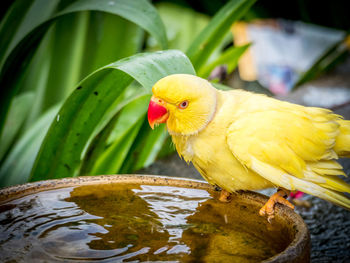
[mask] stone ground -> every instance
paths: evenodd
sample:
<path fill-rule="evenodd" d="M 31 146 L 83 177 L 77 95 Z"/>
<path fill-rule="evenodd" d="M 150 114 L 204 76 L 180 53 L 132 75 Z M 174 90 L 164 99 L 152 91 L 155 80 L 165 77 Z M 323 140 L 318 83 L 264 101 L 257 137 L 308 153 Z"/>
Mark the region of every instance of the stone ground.
<path fill-rule="evenodd" d="M 311 208 L 301 207 L 296 207 L 296 211 L 303 217 L 309 228 L 312 246 L 311 257 L 311 262 L 350 262 L 350 211 L 343 209 L 321 199 L 311 196 L 304 196 L 303 198 L 311 203 Z M 350 59 L 330 74 L 304 86 L 286 97 L 280 97 L 280 99 L 309 106 L 321 106 L 331 108 L 337 113 L 343 115 L 345 119 L 350 119 Z M 139 173 L 161 175 L 199 179 L 203 179 L 192 165 L 188 165 L 175 154 L 164 159 L 158 161 L 149 167 L 139 171 Z M 340 160 L 347 174 L 350 175 L 350 159 L 345 160 Z M 350 183 L 350 176 L 344 180 Z"/>

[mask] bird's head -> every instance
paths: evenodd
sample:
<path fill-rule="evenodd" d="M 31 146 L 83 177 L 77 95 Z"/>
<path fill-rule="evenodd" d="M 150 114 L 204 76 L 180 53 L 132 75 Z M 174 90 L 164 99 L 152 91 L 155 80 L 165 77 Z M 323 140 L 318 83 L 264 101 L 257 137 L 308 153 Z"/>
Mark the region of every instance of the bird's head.
<path fill-rule="evenodd" d="M 150 102 L 148 110 L 148 119 L 149 123 L 152 128 L 157 124 L 162 123 L 166 123 L 170 134 L 190 135 L 195 134 L 202 130 L 210 122 L 214 115 L 216 108 L 216 89 L 207 81 L 194 75 L 180 74 L 175 74 L 163 78 L 156 83 L 152 89 L 153 95 Z"/>

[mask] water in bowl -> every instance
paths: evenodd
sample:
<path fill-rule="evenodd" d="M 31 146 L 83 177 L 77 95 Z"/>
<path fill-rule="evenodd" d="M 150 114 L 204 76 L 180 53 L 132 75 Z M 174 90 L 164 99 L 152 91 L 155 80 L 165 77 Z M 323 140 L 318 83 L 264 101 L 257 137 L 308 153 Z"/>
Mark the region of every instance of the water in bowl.
<path fill-rule="evenodd" d="M 214 198 L 212 193 L 205 190 L 166 186 L 111 184 L 102 184 L 58 189 L 36 193 L 0 205 L 0 262 L 7 262 L 164 262 L 259 262 L 281 252 L 286 245 L 274 236 L 281 229 L 267 231 L 264 221 L 256 222 L 256 211 L 250 211 L 246 205 L 220 203 Z"/>

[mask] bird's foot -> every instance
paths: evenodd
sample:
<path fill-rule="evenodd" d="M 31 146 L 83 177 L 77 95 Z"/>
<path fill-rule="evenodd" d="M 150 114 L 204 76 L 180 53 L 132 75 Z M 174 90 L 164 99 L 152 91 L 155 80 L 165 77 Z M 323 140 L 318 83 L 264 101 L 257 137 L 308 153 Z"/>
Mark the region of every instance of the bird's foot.
<path fill-rule="evenodd" d="M 230 202 L 231 200 L 231 193 L 228 192 L 222 189 L 220 194 L 219 201 L 224 202 Z"/>
<path fill-rule="evenodd" d="M 288 197 L 289 193 L 289 191 L 285 189 L 280 188 L 276 193 L 272 195 L 262 208 L 260 209 L 259 214 L 262 216 L 267 216 L 267 219 L 270 224 L 272 222 L 270 221 L 274 218 L 275 210 L 275 204 L 278 203 L 282 204 L 291 208 L 292 209 L 294 209 L 294 205 L 292 204 L 287 200 L 285 199 Z"/>

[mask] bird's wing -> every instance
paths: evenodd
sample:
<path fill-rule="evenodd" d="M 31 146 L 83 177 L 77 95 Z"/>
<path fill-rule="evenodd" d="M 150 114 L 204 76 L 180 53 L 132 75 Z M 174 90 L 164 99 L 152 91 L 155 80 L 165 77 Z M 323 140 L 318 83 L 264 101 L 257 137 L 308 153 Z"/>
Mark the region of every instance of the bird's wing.
<path fill-rule="evenodd" d="M 337 154 L 333 150 L 336 137 L 339 131 L 338 116 L 327 110 L 316 108 L 297 108 L 289 109 L 257 111 L 243 114 L 230 125 L 227 132 L 227 143 L 233 155 L 245 166 L 276 185 L 291 190 L 297 189 L 310 194 L 318 196 L 346 207 L 350 208 L 350 200 L 337 192 L 350 192 L 350 186 L 334 175 L 343 174 L 342 167 L 332 159 L 337 158 Z"/>

